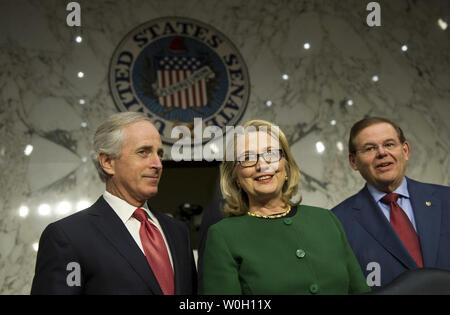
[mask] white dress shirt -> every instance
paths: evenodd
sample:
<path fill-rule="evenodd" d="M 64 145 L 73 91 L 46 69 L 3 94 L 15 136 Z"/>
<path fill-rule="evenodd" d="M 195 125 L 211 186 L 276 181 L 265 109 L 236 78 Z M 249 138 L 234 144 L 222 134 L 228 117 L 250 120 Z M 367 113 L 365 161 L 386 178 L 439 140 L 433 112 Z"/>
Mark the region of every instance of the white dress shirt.
<path fill-rule="evenodd" d="M 417 229 L 413 210 L 412 205 L 410 199 L 409 192 L 407 188 L 407 183 L 406 178 L 403 178 L 401 185 L 397 189 L 392 192 L 400 195 L 397 201 L 398 204 L 406 214 L 411 222 L 417 233 Z M 367 183 L 368 190 L 387 219 L 390 223 L 390 205 L 384 203 L 380 201 L 387 193 L 380 191 L 373 186 L 371 184 Z"/>
<path fill-rule="evenodd" d="M 141 224 L 137 219 L 132 216 L 137 207 L 129 204 L 125 201 L 114 195 L 106 191 L 103 193 L 103 197 L 120 218 L 143 253 L 145 254 L 140 237 L 139 232 Z M 155 216 L 151 212 L 146 202 L 141 208 L 145 210 L 149 218 L 151 223 L 157 227 L 161 234 L 164 240 L 167 249 L 171 264 L 173 270 L 173 265 L 172 256 L 165 236 L 159 222 Z"/>

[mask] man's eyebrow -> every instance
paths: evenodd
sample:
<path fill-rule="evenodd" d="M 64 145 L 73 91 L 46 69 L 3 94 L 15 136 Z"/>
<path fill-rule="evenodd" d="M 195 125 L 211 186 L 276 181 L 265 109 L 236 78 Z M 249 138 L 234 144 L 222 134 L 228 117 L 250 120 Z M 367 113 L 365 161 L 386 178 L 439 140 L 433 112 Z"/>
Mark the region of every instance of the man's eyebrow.
<path fill-rule="evenodd" d="M 151 145 L 144 145 L 139 147 L 138 146 L 137 150 L 142 150 L 142 149 L 146 150 L 146 151 L 154 149 L 153 148 L 153 146 Z"/>
<path fill-rule="evenodd" d="M 377 145 L 376 143 L 372 142 L 367 142 L 362 145 L 364 146 L 373 145 Z M 384 143 L 391 141 L 397 141 L 393 138 L 391 138 L 383 140 L 383 144 Z"/>
<path fill-rule="evenodd" d="M 138 146 L 137 151 L 141 150 L 152 151 L 155 149 L 155 146 L 151 145 L 144 145 L 139 147 Z M 161 152 L 162 153 L 164 152 L 163 148 L 158 148 L 157 151 L 159 153 Z"/>

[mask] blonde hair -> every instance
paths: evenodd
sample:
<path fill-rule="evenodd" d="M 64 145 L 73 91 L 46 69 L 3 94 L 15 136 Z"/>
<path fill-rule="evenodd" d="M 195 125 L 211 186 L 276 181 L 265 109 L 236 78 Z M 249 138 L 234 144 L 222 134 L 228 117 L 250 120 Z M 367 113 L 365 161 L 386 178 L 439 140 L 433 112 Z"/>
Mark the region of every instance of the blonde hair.
<path fill-rule="evenodd" d="M 252 131 L 264 131 L 271 135 L 277 135 L 283 153 L 282 158 L 286 159 L 285 168 L 286 174 L 288 178 L 282 189 L 282 201 L 293 206 L 297 206 L 301 201 L 301 199 L 295 202 L 291 202 L 291 198 L 298 192 L 300 177 L 301 177 L 299 169 L 291 153 L 286 137 L 279 127 L 267 121 L 261 120 L 252 120 L 245 123 L 243 126 L 245 133 L 249 133 L 249 129 Z M 236 167 L 238 164 L 235 158 L 231 160 L 224 158 L 220 168 L 220 185 L 222 194 L 226 202 L 223 211 L 224 216 L 238 216 L 247 213 L 249 209 L 249 203 L 247 194 L 238 186 L 237 181 Z M 236 141 L 233 141 L 226 146 L 226 151 L 232 150 L 235 151 L 236 147 Z M 226 157 L 230 157 L 230 152 L 225 152 Z M 236 140 L 237 134 L 234 133 L 233 140 Z"/>

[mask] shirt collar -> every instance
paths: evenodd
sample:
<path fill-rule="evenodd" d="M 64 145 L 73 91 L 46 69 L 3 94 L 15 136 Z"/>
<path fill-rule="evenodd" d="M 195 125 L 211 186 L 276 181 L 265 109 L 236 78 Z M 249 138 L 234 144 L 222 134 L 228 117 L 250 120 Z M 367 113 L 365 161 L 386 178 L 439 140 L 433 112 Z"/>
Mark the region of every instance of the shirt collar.
<path fill-rule="evenodd" d="M 386 194 L 386 192 L 381 191 L 376 188 L 372 185 L 368 183 L 367 182 L 367 187 L 370 193 L 376 202 L 379 202 L 381 198 L 383 198 Z M 399 187 L 392 192 L 396 193 L 402 196 L 403 197 L 410 198 L 409 193 L 407 187 L 407 182 L 405 177 L 404 177 Z"/>
<path fill-rule="evenodd" d="M 138 207 L 131 205 L 124 200 L 118 197 L 113 195 L 107 191 L 103 192 L 103 197 L 107 202 L 113 209 L 117 214 L 123 223 L 126 223 L 132 216 L 134 212 Z M 154 216 L 149 209 L 147 202 L 145 202 L 140 208 L 144 209 L 147 214 L 152 221 L 156 221 Z"/>

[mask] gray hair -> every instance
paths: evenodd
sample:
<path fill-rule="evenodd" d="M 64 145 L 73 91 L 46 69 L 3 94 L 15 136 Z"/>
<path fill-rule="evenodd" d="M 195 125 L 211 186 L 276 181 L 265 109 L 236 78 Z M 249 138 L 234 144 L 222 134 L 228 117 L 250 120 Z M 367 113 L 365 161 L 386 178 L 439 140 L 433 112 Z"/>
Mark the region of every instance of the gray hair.
<path fill-rule="evenodd" d="M 130 124 L 141 121 L 147 121 L 151 122 L 150 118 L 145 114 L 140 112 L 120 112 L 122 113 L 117 113 L 110 116 L 98 127 L 95 133 L 93 141 L 93 145 L 96 156 L 94 162 L 101 180 L 105 183 L 109 176 L 104 170 L 99 163 L 98 158 L 99 154 L 102 153 L 107 155 L 114 159 L 120 158 L 123 145 L 124 135 L 124 128 Z"/>

